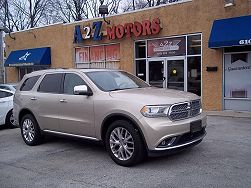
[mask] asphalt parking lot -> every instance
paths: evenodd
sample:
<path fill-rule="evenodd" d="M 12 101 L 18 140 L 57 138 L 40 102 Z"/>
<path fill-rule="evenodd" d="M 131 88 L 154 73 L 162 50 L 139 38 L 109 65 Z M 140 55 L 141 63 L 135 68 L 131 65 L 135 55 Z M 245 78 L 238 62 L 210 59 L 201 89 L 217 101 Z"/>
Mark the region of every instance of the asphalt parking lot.
<path fill-rule="evenodd" d="M 25 145 L 21 137 L 19 129 L 0 129 L 0 188 L 13 187 L 118 187 L 194 187 L 239 187 L 250 187 L 251 181 L 251 119 L 222 117 L 208 117 L 208 126 L 207 130 L 208 134 L 201 144 L 189 150 L 173 155 L 156 158 L 151 158 L 139 165 L 129 168 L 118 166 L 113 162 L 100 144 L 83 140 L 54 137 L 48 137 L 45 143 L 41 145 L 32 147 Z"/>

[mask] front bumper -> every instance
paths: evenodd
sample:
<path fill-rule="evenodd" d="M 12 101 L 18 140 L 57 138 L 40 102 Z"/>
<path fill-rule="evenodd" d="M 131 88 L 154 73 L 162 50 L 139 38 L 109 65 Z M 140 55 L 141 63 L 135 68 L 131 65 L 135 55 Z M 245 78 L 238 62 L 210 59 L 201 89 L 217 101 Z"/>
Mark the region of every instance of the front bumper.
<path fill-rule="evenodd" d="M 176 149 L 189 146 L 201 141 L 205 137 L 206 133 L 205 128 L 207 124 L 207 120 L 206 115 L 203 113 L 199 115 L 191 118 L 178 121 L 172 121 L 166 117 L 160 118 L 146 118 L 144 117 L 140 119 L 141 127 L 147 146 L 148 151 L 162 151 Z M 201 129 L 196 132 L 191 133 L 191 123 L 195 122 L 200 120 L 201 124 Z M 163 147 L 160 147 L 160 144 L 165 140 L 171 143 Z"/>
<path fill-rule="evenodd" d="M 158 148 L 155 150 L 148 150 L 148 156 L 152 157 L 159 156 L 160 156 L 173 153 L 184 149 L 187 148 L 192 147 L 200 143 L 206 135 L 207 134 L 205 128 L 202 129 L 202 130 L 198 132 L 193 134 L 191 133 L 187 133 L 183 135 L 178 136 L 178 138 L 171 146 L 164 148 Z"/>

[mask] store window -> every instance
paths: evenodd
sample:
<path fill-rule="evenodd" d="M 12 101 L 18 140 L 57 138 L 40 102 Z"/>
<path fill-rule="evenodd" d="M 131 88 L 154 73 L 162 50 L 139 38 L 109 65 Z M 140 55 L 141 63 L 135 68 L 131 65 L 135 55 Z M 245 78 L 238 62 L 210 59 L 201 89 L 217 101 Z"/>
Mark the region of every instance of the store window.
<path fill-rule="evenodd" d="M 187 39 L 188 52 L 186 53 L 189 55 L 200 55 L 201 53 L 201 35 L 190 35 L 192 36 L 188 36 Z"/>
<path fill-rule="evenodd" d="M 135 56 L 136 72 L 136 76 L 137 76 L 142 79 L 142 80 L 147 81 L 146 78 L 147 74 L 146 69 L 146 61 L 147 63 L 146 54 L 146 41 L 137 41 L 139 42 L 135 42 Z"/>
<path fill-rule="evenodd" d="M 188 69 L 187 75 L 188 79 L 187 81 L 188 83 L 187 88 L 188 86 L 188 91 L 196 94 L 200 96 L 201 94 L 201 58 L 200 56 L 196 56 L 194 57 L 188 57 L 187 60 L 187 71 Z"/>
<path fill-rule="evenodd" d="M 251 47 L 243 48 L 239 48 L 233 47 L 233 49 L 225 49 L 224 58 L 224 75 L 223 73 L 224 79 L 224 110 L 247 111 L 251 111 L 251 85 L 250 80 L 251 76 L 251 53 L 247 50 Z M 243 50 L 244 51 L 239 51 L 239 50 Z"/>
<path fill-rule="evenodd" d="M 250 61 L 251 63 L 251 53 L 234 53 L 232 54 L 225 54 L 225 73 L 224 71 L 225 79 L 225 92 L 224 96 L 227 98 L 251 98 L 251 86 L 250 82 L 251 68 Z"/>
<path fill-rule="evenodd" d="M 146 42 L 144 41 L 138 41 L 140 42 L 136 42 L 135 45 L 135 57 L 138 58 L 146 58 Z"/>
<path fill-rule="evenodd" d="M 24 75 L 32 72 L 35 71 L 47 69 L 49 67 L 42 67 L 38 66 L 36 67 L 22 67 L 18 68 L 19 74 L 19 81 L 22 80 L 22 79 Z"/>
<path fill-rule="evenodd" d="M 167 37 L 142 41 L 135 41 L 135 75 L 144 80 L 154 86 L 159 87 L 169 88 L 187 91 L 194 93 L 201 96 L 201 69 L 202 61 L 201 54 L 202 50 L 201 39 L 201 34 L 189 34 L 191 35 L 186 35 L 174 37 Z M 185 69 L 188 72 L 184 72 Z"/>
<path fill-rule="evenodd" d="M 187 91 L 194 93 L 200 96 L 201 96 L 201 34 L 196 34 L 198 35 L 193 35 L 187 36 Z"/>
<path fill-rule="evenodd" d="M 119 68 L 120 54 L 120 44 L 105 44 L 107 45 L 102 45 L 83 47 L 79 47 L 75 49 L 76 68 L 102 68 L 117 69 Z"/>
<path fill-rule="evenodd" d="M 146 61 L 145 59 L 143 60 L 136 60 L 136 76 L 137 76 L 143 80 L 146 81 Z"/>

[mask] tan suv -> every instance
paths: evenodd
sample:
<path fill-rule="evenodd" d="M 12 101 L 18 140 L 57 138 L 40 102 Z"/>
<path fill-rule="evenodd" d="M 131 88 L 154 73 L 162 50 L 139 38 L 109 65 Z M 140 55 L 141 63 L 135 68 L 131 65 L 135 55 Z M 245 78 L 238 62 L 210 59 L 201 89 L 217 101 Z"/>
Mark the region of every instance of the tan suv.
<path fill-rule="evenodd" d="M 26 75 L 22 80 L 18 86 L 14 98 L 14 118 L 21 128 L 21 132 L 24 142 L 29 145 L 36 145 L 41 143 L 44 133 L 52 133 L 89 139 L 103 142 L 111 157 L 118 164 L 124 166 L 130 166 L 140 162 L 146 155 L 151 156 L 163 154 L 169 151 L 196 145 L 201 142 L 206 134 L 206 117 L 201 111 L 201 105 L 200 98 L 196 95 L 191 93 L 169 89 L 155 88 L 136 77 L 128 73 L 123 71 L 100 69 L 52 69 L 50 70 L 37 71 Z"/>

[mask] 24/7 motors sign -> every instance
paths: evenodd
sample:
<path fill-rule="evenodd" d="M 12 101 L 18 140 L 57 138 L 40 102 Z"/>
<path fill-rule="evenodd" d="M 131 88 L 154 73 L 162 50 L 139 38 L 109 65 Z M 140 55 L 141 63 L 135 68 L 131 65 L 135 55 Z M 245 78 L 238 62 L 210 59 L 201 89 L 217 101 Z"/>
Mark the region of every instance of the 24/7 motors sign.
<path fill-rule="evenodd" d="M 120 39 L 124 37 L 125 37 L 129 38 L 133 36 L 137 37 L 141 36 L 154 35 L 159 33 L 161 29 L 160 24 L 160 19 L 155 17 L 152 21 L 148 20 L 144 20 L 141 22 L 136 21 L 132 23 L 128 23 L 115 25 L 106 27 L 107 37 L 108 40 Z M 77 25 L 75 26 L 74 39 L 74 43 L 80 43 L 84 41 L 82 40 L 93 38 L 94 41 L 98 41 L 103 39 L 103 34 L 101 30 L 103 21 L 92 22 L 92 27 L 87 26 L 83 27 L 79 26 L 81 25 Z"/>

